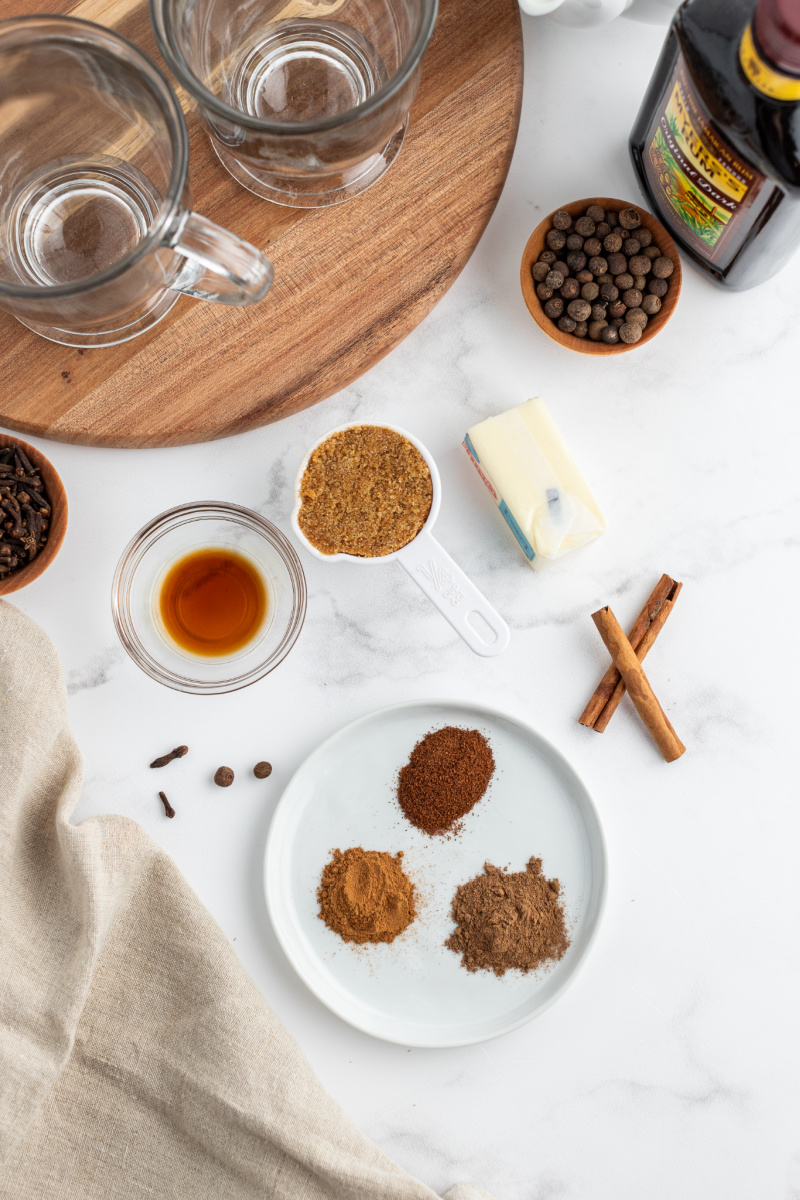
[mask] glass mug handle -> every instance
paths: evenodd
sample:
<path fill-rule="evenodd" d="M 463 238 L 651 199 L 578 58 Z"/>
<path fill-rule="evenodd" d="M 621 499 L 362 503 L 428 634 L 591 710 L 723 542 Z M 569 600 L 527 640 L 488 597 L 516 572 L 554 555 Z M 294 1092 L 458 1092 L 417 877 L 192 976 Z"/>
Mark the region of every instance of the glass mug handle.
<path fill-rule="evenodd" d="M 186 259 L 184 267 L 171 285 L 173 289 L 194 297 L 228 305 L 241 306 L 255 303 L 265 296 L 273 281 L 273 267 L 264 254 L 249 243 L 197 213 L 192 212 L 185 214 L 177 230 L 169 240 L 170 247 Z"/>

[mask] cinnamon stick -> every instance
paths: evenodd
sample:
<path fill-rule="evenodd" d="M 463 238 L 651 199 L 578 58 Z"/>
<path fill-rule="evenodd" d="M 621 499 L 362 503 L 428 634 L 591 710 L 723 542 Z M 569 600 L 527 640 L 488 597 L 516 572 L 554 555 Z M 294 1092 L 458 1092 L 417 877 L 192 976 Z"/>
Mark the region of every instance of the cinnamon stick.
<path fill-rule="evenodd" d="M 632 628 L 628 639 L 635 651 L 638 659 L 642 661 L 658 635 L 671 611 L 682 585 L 664 573 L 649 597 Z M 605 730 L 625 691 L 625 684 L 613 662 L 606 672 L 579 719 L 580 723 L 600 733 Z"/>
<path fill-rule="evenodd" d="M 685 747 L 679 739 L 656 697 L 632 646 L 611 610 L 605 607 L 592 614 L 592 618 L 624 682 L 630 696 L 642 720 L 667 762 L 674 761 L 685 752 Z"/>

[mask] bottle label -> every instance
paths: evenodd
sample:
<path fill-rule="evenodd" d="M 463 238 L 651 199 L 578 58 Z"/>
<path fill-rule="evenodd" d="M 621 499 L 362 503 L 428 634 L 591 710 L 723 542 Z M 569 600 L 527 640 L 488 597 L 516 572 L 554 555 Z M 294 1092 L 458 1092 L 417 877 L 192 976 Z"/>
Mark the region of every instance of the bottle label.
<path fill-rule="evenodd" d="M 759 91 L 773 100 L 795 102 L 800 101 L 800 79 L 777 71 L 763 59 L 755 44 L 751 26 L 748 25 L 741 40 L 739 55 L 740 63 L 747 78 Z"/>
<path fill-rule="evenodd" d="M 667 90 L 665 104 L 654 120 L 647 138 L 644 171 L 662 214 L 682 238 L 705 259 L 716 264 L 728 263 L 738 250 L 752 224 L 753 206 L 763 207 L 770 190 L 761 191 L 766 177 L 744 160 L 726 143 L 711 125 L 691 82 L 683 56 L 679 54 Z M 750 220 L 741 219 L 748 211 Z"/>

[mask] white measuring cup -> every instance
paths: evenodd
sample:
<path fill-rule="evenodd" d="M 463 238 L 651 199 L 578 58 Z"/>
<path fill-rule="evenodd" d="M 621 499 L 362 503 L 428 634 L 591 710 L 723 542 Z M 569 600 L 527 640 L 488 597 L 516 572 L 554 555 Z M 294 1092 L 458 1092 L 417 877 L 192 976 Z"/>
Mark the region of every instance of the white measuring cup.
<path fill-rule="evenodd" d="M 382 422 L 379 427 L 392 430 L 411 442 L 423 457 L 430 471 L 432 483 L 432 502 L 430 512 L 420 532 L 408 543 L 398 550 L 384 556 L 366 557 L 345 553 L 325 554 L 312 545 L 301 529 L 298 518 L 301 506 L 300 486 L 311 456 L 318 447 L 334 434 L 369 424 L 363 421 L 354 421 L 328 431 L 311 446 L 299 468 L 295 488 L 295 504 L 291 519 L 295 534 L 300 542 L 311 555 L 326 563 L 343 560 L 366 566 L 382 565 L 390 561 L 398 561 L 475 654 L 487 657 L 495 656 L 507 648 L 511 633 L 502 618 L 433 536 L 431 530 L 439 511 L 441 500 L 441 483 L 437 467 L 426 447 L 407 430 Z"/>

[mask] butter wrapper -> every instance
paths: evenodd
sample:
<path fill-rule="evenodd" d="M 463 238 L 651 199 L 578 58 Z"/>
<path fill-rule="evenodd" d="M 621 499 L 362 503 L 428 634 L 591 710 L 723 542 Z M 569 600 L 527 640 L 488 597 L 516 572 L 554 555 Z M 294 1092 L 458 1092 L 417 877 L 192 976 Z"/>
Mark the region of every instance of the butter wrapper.
<path fill-rule="evenodd" d="M 545 561 L 557 559 L 594 541 L 607 530 L 607 522 L 544 402 L 536 398 L 473 426 L 466 434 L 463 445 L 530 565 L 535 568 Z"/>

